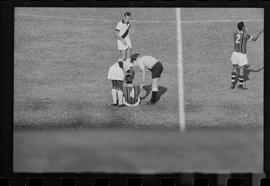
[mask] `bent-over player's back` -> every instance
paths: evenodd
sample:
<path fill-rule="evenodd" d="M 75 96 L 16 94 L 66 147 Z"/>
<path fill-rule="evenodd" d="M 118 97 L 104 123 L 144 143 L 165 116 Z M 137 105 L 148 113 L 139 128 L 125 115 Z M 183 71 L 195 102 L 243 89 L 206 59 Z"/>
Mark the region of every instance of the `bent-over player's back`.
<path fill-rule="evenodd" d="M 140 57 L 137 59 L 138 64 L 142 63 L 140 64 L 142 64 L 149 69 L 151 69 L 158 61 L 157 59 L 151 56 L 147 55 Z"/>

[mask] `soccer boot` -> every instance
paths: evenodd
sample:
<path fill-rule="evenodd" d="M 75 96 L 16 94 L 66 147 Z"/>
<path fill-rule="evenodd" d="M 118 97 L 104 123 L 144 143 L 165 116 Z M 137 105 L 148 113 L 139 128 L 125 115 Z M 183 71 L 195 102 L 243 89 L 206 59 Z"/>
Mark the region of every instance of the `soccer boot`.
<path fill-rule="evenodd" d="M 116 103 L 111 103 L 108 105 L 112 106 L 116 106 L 115 107 L 119 105 Z"/>
<path fill-rule="evenodd" d="M 126 105 L 124 104 L 120 105 L 117 106 L 119 107 L 126 107 Z"/>
<path fill-rule="evenodd" d="M 236 83 L 231 83 L 230 89 L 234 89 L 236 85 Z"/>
<path fill-rule="evenodd" d="M 151 101 L 149 101 L 145 104 L 150 105 L 154 105 L 156 102 L 149 100 Z"/>
<path fill-rule="evenodd" d="M 238 89 L 241 90 L 246 90 L 249 89 L 245 86 L 238 86 Z"/>

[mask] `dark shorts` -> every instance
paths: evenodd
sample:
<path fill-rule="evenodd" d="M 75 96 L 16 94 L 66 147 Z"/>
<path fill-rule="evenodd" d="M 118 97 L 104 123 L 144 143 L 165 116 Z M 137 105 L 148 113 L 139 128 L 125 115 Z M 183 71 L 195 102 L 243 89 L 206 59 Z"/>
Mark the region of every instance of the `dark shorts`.
<path fill-rule="evenodd" d="M 123 90 L 123 81 L 117 80 L 112 80 L 112 88 L 115 89 L 119 90 Z"/>
<path fill-rule="evenodd" d="M 161 76 L 162 71 L 163 73 L 163 66 L 161 62 L 157 62 L 151 69 L 148 69 L 151 71 L 152 75 L 152 79 L 156 78 L 160 78 Z"/>

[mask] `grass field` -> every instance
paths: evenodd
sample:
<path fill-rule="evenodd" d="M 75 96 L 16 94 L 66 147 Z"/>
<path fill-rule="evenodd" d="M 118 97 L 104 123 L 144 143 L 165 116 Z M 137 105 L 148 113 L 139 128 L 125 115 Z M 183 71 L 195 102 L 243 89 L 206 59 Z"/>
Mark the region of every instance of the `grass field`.
<path fill-rule="evenodd" d="M 211 171 L 215 170 L 226 171 L 230 170 L 239 171 L 247 170 L 262 171 L 263 86 L 263 35 L 255 42 L 250 42 L 248 46 L 248 57 L 250 66 L 247 72 L 249 89 L 245 91 L 229 90 L 231 69 L 232 35 L 238 21 L 244 20 L 249 31 L 254 34 L 263 28 L 263 9 L 195 9 L 181 8 L 184 88 L 184 103 L 187 133 L 179 133 L 178 86 L 176 20 L 175 8 L 148 9 L 144 8 L 123 9 L 115 8 L 90 9 L 84 8 L 77 9 L 59 8 L 20 8 L 15 10 L 14 101 L 14 126 L 15 130 L 14 147 L 14 169 L 18 171 L 73 171 L 99 171 L 103 169 L 110 171 L 142 171 L 146 170 L 165 171 L 200 170 Z M 111 83 L 106 79 L 108 69 L 119 57 L 113 32 L 117 22 L 121 19 L 121 13 L 127 10 L 131 11 L 134 20 L 130 32 L 133 48 L 132 52 L 142 55 L 148 54 L 158 58 L 165 65 L 160 84 L 166 91 L 156 105 L 148 106 L 143 103 L 138 108 L 113 108 L 108 105 L 111 101 Z M 29 149 L 36 149 L 34 155 L 29 155 Z M 197 152 L 205 152 L 203 156 L 198 157 Z M 83 165 L 89 156 L 91 161 L 87 164 Z M 244 153 L 246 157 L 237 162 Z M 139 71 L 135 81 L 139 82 Z M 150 74 L 146 80 L 150 85 Z M 38 147 L 44 148 L 42 153 Z M 34 164 L 29 165 L 34 158 Z"/>

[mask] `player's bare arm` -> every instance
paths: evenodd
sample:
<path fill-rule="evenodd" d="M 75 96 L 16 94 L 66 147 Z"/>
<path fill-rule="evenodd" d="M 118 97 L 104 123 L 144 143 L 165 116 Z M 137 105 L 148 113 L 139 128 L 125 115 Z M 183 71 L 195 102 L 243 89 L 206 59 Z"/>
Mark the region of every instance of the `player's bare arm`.
<path fill-rule="evenodd" d="M 141 64 L 138 64 L 139 67 L 142 72 L 142 80 L 140 88 L 142 88 L 144 84 L 145 79 L 145 75 L 146 71 L 145 70 L 145 66 L 144 65 L 140 63 Z"/>
<path fill-rule="evenodd" d="M 114 31 L 114 32 L 117 38 L 125 45 L 127 45 L 127 42 L 119 35 L 119 31 L 117 30 Z"/>
<path fill-rule="evenodd" d="M 252 41 L 256 41 L 259 37 L 260 35 L 263 31 L 263 28 L 256 36 L 252 38 Z"/>

